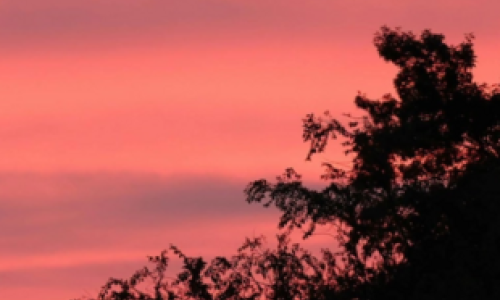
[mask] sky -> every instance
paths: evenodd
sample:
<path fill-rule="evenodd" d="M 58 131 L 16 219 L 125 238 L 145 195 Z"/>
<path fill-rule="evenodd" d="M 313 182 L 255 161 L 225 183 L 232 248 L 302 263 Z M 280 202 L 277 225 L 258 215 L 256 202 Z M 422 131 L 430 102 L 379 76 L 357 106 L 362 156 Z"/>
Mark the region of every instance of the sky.
<path fill-rule="evenodd" d="M 327 153 L 306 163 L 308 145 L 302 141 L 302 119 L 308 112 L 320 113 L 328 109 L 334 115 L 353 111 L 353 100 L 359 90 L 374 99 L 393 91 L 392 80 L 398 69 L 380 59 L 372 43 L 375 32 L 383 25 L 419 32 L 427 28 L 444 35 L 451 44 L 459 44 L 466 33 L 474 33 L 478 59 L 475 77 L 479 82 L 500 83 L 500 20 L 497 15 L 500 4 L 493 0 L 404 0 L 299 1 L 295 0 L 117 0 L 98 1 L 77 0 L 1 0 L 0 8 L 0 299 L 16 300 L 34 298 L 40 300 L 76 298 L 87 293 L 94 296 L 109 277 L 126 277 L 147 263 L 146 256 L 158 254 L 173 243 L 190 255 L 232 255 L 247 236 L 264 234 L 271 239 L 277 231 L 278 212 L 246 203 L 243 190 L 250 181 L 262 178 L 272 179 L 289 166 L 305 175 L 307 184 L 320 187 L 321 162 L 327 160 L 345 161 L 339 146 L 332 145 Z M 317 235 L 308 242 L 309 247 L 330 247 L 333 241 Z"/>

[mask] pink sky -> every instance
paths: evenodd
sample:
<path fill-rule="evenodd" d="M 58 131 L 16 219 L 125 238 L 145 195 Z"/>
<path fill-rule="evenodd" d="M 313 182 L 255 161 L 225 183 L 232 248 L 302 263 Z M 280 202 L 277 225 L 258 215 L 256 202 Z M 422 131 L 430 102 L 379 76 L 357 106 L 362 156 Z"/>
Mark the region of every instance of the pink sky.
<path fill-rule="evenodd" d="M 33 298 L 40 300 L 76 298 L 89 291 L 94 294 L 109 276 L 124 277 L 146 264 L 145 256 L 157 254 L 172 242 L 193 255 L 232 254 L 247 235 L 262 233 L 272 237 L 277 224 L 277 212 L 244 203 L 243 189 L 249 181 L 263 177 L 270 179 L 292 165 L 312 184 L 318 183 L 321 159 L 344 159 L 336 149 L 308 163 L 304 161 L 308 149 L 301 139 L 301 118 L 311 112 L 320 113 L 327 109 L 336 114 L 352 110 L 352 102 L 358 90 L 375 99 L 392 90 L 392 81 L 396 69 L 379 58 L 372 42 L 373 34 L 384 24 L 418 32 L 426 28 L 444 34 L 451 43 L 461 42 L 465 33 L 474 32 L 478 64 L 475 74 L 479 82 L 500 82 L 500 20 L 497 15 L 500 5 L 488 0 L 422 1 L 363 0 L 341 1 L 258 0 L 254 1 L 213 0 L 111 0 L 107 1 L 61 0 L 3 0 L 0 4 L 0 141 L 0 299 L 15 300 Z M 310 246 L 331 245 L 329 240 L 317 237 Z"/>

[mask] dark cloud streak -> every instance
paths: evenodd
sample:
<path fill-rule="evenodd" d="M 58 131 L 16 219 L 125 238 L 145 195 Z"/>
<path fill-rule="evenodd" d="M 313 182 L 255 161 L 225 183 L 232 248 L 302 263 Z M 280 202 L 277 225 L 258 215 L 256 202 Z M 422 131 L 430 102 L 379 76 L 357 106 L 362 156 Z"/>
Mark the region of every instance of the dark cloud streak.
<path fill-rule="evenodd" d="M 288 37 L 306 36 L 317 33 L 318 29 L 329 34 L 340 34 L 346 27 L 350 28 L 350 33 L 357 31 L 356 20 L 341 17 L 347 13 L 352 12 L 354 7 L 333 2 L 328 5 L 310 5 L 304 8 L 299 1 L 230 1 L 212 0 L 198 1 L 194 0 L 172 1 L 115 1 L 92 2 L 82 0 L 66 1 L 51 0 L 47 1 L 28 0 L 21 3 L 17 1 L 7 1 L 0 9 L 0 37 L 12 47 L 42 46 L 48 43 L 58 42 L 79 44 L 92 42 L 97 43 L 133 44 L 151 40 L 167 43 L 183 43 L 194 41 L 207 43 L 236 40 Z"/>
<path fill-rule="evenodd" d="M 0 197 L 0 235 L 3 239 L 0 243 L 0 252 L 35 254 L 86 247 L 93 244 L 109 244 L 114 239 L 122 240 L 129 234 L 147 235 L 148 230 L 171 232 L 181 232 L 199 226 L 201 231 L 212 223 L 225 222 L 233 229 L 239 226 L 238 222 L 255 220 L 256 225 L 261 220 L 268 220 L 276 215 L 276 211 L 266 210 L 256 205 L 249 205 L 244 200 L 243 190 L 246 184 L 221 178 L 193 176 L 189 178 L 163 177 L 158 175 L 136 174 L 75 174 L 50 175 L 36 174 L 0 174 L 0 182 L 4 185 Z M 176 243 L 172 240 L 165 243 Z"/>
<path fill-rule="evenodd" d="M 0 4 L 0 35 L 5 49 L 13 48 L 32 50 L 49 45 L 72 45 L 78 47 L 93 45 L 129 46 L 145 43 L 159 42 L 163 44 L 191 43 L 195 42 L 204 44 L 239 41 L 252 39 L 289 40 L 319 39 L 352 40 L 363 38 L 362 45 L 366 44 L 375 30 L 382 25 L 402 26 L 408 29 L 419 30 L 430 27 L 438 31 L 457 31 L 461 34 L 472 31 L 494 36 L 499 21 L 494 10 L 478 1 L 465 0 L 454 2 L 419 1 L 407 2 L 403 5 L 380 1 L 323 1 L 307 2 L 291 0 L 259 1 L 192 0 L 174 1 L 147 0 L 143 1 L 127 0 L 94 1 L 78 0 L 69 1 L 57 0 L 40 1 L 36 0 L 17 1 L 9 0 Z M 426 24 L 422 27 L 422 17 L 427 17 Z"/>

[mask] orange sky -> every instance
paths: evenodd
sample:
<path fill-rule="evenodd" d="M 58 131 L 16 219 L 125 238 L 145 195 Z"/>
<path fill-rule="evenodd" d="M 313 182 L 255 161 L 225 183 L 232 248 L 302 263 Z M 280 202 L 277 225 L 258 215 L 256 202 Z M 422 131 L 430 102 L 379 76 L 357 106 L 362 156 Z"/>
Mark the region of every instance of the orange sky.
<path fill-rule="evenodd" d="M 276 212 L 245 204 L 242 190 L 249 181 L 263 177 L 271 179 L 288 167 L 294 166 L 312 184 L 318 181 L 320 159 L 343 160 L 337 148 L 306 164 L 307 145 L 301 141 L 301 118 L 311 112 L 320 113 L 327 109 L 336 114 L 352 110 L 352 102 L 358 90 L 375 99 L 392 90 L 392 81 L 396 69 L 379 58 L 372 43 L 373 34 L 384 24 L 418 32 L 426 28 L 444 34 L 454 45 L 462 40 L 465 33 L 474 32 L 478 64 L 475 74 L 479 82 L 499 82 L 500 21 L 497 16 L 500 4 L 488 0 L 422 1 L 363 0 L 341 1 L 258 0 L 254 1 L 212 0 L 111 0 L 107 1 L 61 0 L 2 0 L 0 4 L 0 141 L 0 299 L 16 300 L 35 297 L 40 300 L 77 298 L 87 290 L 95 293 L 109 276 L 124 277 L 146 263 L 145 256 L 156 254 L 173 242 L 192 255 L 232 254 L 247 235 L 263 233 L 272 237 L 277 223 Z M 328 241 L 317 237 L 315 245 Z"/>

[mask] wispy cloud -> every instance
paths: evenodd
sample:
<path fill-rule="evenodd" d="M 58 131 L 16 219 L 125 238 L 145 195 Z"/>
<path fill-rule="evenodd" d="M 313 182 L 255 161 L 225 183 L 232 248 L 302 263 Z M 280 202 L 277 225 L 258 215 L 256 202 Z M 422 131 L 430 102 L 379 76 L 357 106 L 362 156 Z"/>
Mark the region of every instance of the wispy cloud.
<path fill-rule="evenodd" d="M 140 173 L 64 173 L 60 174 L 20 173 L 1 173 L 0 178 L 0 237 L 0 289 L 14 289 L 29 286 L 34 290 L 52 287 L 54 291 L 70 287 L 82 292 L 84 288 L 97 288 L 110 276 L 129 276 L 131 272 L 147 263 L 146 255 L 154 255 L 174 244 L 178 246 L 189 255 L 202 255 L 207 258 L 217 255 L 233 255 L 245 237 L 263 234 L 271 238 L 277 231 L 278 212 L 273 209 L 265 209 L 258 205 L 250 205 L 245 202 L 243 192 L 246 182 L 219 177 L 206 176 L 172 177 Z M 312 242 L 325 242 L 321 239 Z"/>
<path fill-rule="evenodd" d="M 161 39 L 175 43 L 190 40 L 196 40 L 208 43 L 212 40 L 260 38 L 268 37 L 305 38 L 313 36 L 321 39 L 329 36 L 333 38 L 346 38 L 372 33 L 374 28 L 386 23 L 392 26 L 397 25 L 414 27 L 423 25 L 442 30 L 479 30 L 494 34 L 494 24 L 496 17 L 490 1 L 474 1 L 470 0 L 454 1 L 366 1 L 316 1 L 305 5 L 303 1 L 236 1 L 220 0 L 150 1 L 118 0 L 95 2 L 81 0 L 69 1 L 56 0 L 44 1 L 20 1 L 7 0 L 0 5 L 0 35 L 7 47 L 11 46 L 28 45 L 31 41 L 40 44 L 65 41 L 83 46 L 82 41 L 99 40 L 103 43 L 134 37 L 139 40 Z M 426 25 L 422 24 L 422 18 L 426 18 Z"/>
<path fill-rule="evenodd" d="M 0 251 L 4 261 L 2 268 L 14 268 L 18 262 L 30 265 L 29 260 L 10 259 L 10 256 L 38 256 L 47 254 L 64 253 L 71 256 L 71 252 L 84 253 L 83 249 L 109 248 L 113 249 L 119 245 L 141 249 L 155 245 L 178 242 L 191 244 L 210 236 L 207 241 L 218 236 L 224 239 L 233 239 L 236 231 L 259 225 L 262 221 L 266 222 L 277 215 L 254 205 L 250 207 L 244 200 L 243 190 L 246 183 L 233 181 L 221 178 L 200 177 L 184 178 L 164 177 L 153 175 L 123 174 L 75 174 L 41 175 L 27 174 L 23 175 L 3 174 L 0 179 L 2 186 L 0 206 L 1 213 L 0 230 L 2 237 Z M 48 262 L 40 257 L 39 262 L 33 262 L 34 266 Z"/>

